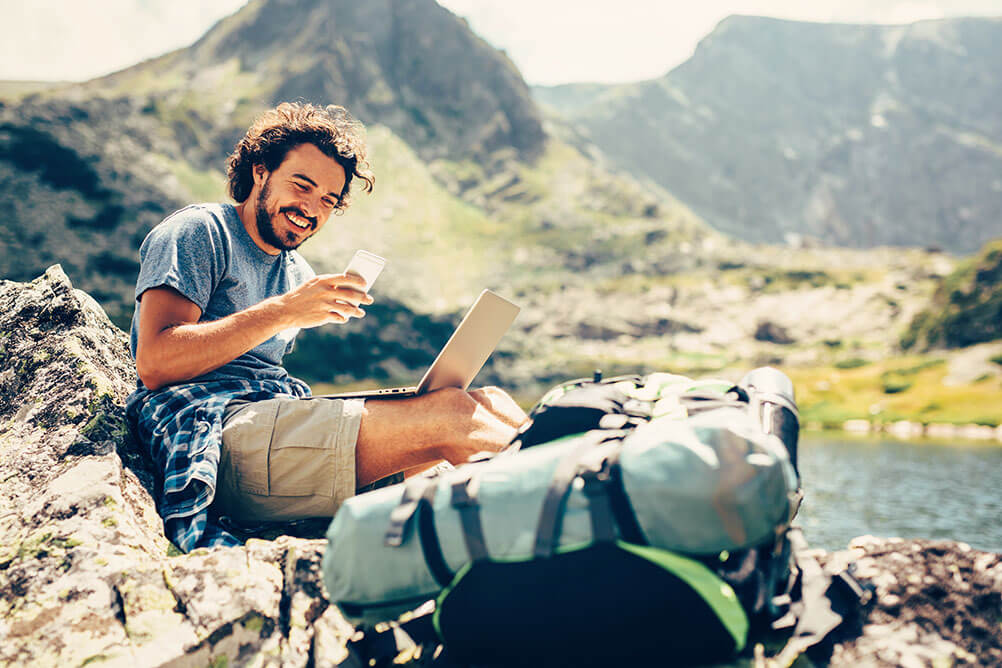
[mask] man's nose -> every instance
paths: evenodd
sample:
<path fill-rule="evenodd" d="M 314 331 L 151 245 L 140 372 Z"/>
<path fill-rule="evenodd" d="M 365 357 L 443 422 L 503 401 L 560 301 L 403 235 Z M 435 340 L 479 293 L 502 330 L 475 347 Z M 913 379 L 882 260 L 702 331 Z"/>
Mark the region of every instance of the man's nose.
<path fill-rule="evenodd" d="M 313 218 L 317 218 L 319 209 L 319 202 L 311 197 L 306 197 L 301 201 L 300 205 L 305 216 Z"/>

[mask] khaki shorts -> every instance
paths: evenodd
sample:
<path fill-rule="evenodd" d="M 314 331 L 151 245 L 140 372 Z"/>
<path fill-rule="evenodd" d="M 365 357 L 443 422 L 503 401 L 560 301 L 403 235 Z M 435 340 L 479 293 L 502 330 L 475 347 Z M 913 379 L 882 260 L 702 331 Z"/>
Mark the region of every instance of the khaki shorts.
<path fill-rule="evenodd" d="M 214 502 L 221 513 L 239 522 L 250 523 L 333 516 L 342 502 L 354 494 L 356 481 L 355 449 L 364 403 L 362 399 L 304 399 L 277 398 L 254 402 L 231 402 L 224 417 L 222 453 Z"/>

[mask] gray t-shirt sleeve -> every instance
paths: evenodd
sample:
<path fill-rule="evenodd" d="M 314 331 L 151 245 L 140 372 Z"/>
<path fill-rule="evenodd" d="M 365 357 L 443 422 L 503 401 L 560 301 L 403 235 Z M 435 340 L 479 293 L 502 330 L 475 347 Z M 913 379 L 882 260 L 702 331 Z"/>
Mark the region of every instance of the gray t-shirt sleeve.
<path fill-rule="evenodd" d="M 146 290 L 162 286 L 169 286 L 194 303 L 204 312 L 214 290 L 224 274 L 228 255 L 227 239 L 220 223 L 205 209 L 198 207 L 188 207 L 177 212 L 158 225 L 150 232 L 140 249 L 141 264 L 135 295 L 138 301 Z"/>

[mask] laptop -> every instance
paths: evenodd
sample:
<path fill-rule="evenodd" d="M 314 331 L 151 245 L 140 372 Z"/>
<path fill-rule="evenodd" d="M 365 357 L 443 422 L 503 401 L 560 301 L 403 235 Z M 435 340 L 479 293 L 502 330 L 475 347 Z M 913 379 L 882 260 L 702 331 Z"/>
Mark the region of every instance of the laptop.
<path fill-rule="evenodd" d="M 417 386 L 317 395 L 328 398 L 357 398 L 390 399 L 411 397 L 447 387 L 467 389 L 520 311 L 520 307 L 489 290 L 484 289 L 444 346 Z"/>

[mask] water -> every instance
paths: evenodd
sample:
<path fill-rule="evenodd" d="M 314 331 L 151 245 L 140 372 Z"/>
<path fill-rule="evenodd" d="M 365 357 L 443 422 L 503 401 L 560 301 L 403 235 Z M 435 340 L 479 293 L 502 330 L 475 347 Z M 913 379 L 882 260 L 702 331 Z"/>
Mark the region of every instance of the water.
<path fill-rule="evenodd" d="M 906 442 L 884 438 L 855 439 L 850 437 L 807 434 L 801 437 L 799 454 L 805 497 L 798 519 L 811 546 L 831 550 L 844 548 L 852 537 L 865 534 L 889 537 L 944 539 L 963 541 L 978 549 L 1002 553 L 1002 448 L 996 443 L 945 444 L 931 441 Z"/>

